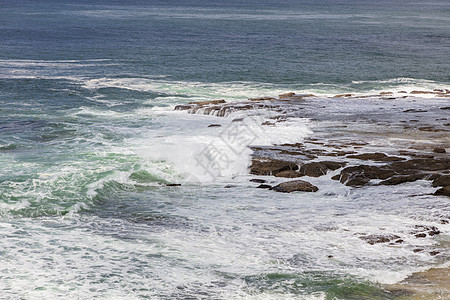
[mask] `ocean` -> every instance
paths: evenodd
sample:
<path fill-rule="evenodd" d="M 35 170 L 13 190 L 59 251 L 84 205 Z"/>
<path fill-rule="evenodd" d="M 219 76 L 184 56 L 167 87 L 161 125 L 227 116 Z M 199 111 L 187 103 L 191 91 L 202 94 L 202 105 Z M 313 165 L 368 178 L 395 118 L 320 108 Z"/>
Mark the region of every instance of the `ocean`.
<path fill-rule="evenodd" d="M 286 0 L 174 1 L 0 0 L 0 275 L 0 299 L 104 298 L 109 299 L 395 299 L 384 285 L 399 282 L 415 272 L 449 265 L 450 227 L 448 197 L 431 196 L 436 189 L 426 179 L 395 186 L 375 186 L 353 188 L 329 180 L 335 173 L 309 180 L 320 187 L 319 192 L 283 194 L 257 188 L 249 179 L 268 179 L 249 174 L 248 168 L 254 151 L 249 146 L 269 147 L 275 144 L 300 143 L 306 140 L 364 141 L 377 151 L 393 151 L 412 143 L 448 146 L 448 98 L 410 92 L 450 89 L 450 2 L 443 0 L 414 1 Z M 257 97 L 274 97 L 287 92 L 315 95 L 308 105 L 299 109 L 288 106 L 281 113 L 291 118 L 274 126 L 260 125 L 275 114 L 269 107 L 255 111 L 237 111 L 223 117 L 205 113 L 189 114 L 174 107 L 196 101 L 224 100 L 231 104 Z M 368 244 L 360 234 L 396 233 L 405 242 L 397 245 Z M 407 110 L 418 114 L 402 121 L 441 127 L 439 132 L 400 127 L 401 113 Z M 437 226 L 441 234 L 419 240 L 409 234 L 417 226 Z M 356 94 L 361 100 L 332 98 L 337 94 Z M 387 99 L 379 93 L 391 91 L 395 99 Z"/>

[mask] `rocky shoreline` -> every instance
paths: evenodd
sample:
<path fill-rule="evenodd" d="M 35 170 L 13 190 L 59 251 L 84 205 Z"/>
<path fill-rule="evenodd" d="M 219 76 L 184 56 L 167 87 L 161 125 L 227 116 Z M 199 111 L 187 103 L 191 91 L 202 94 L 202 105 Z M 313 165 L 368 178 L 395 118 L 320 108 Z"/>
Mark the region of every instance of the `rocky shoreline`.
<path fill-rule="evenodd" d="M 339 124 L 339 139 L 335 136 L 336 128 L 328 132 L 324 131 L 321 137 L 310 138 L 300 143 L 275 145 L 268 147 L 251 147 L 253 155 L 249 173 L 260 176 L 273 176 L 281 178 L 320 177 L 332 171 L 339 171 L 330 178 L 350 187 L 357 188 L 373 185 L 395 185 L 422 180 L 428 180 L 436 190 L 433 195 L 450 197 L 450 155 L 446 152 L 450 147 L 450 120 L 444 116 L 450 107 L 446 97 L 450 97 L 450 89 L 439 89 L 431 91 L 398 92 L 396 97 L 393 92 L 385 92 L 375 95 L 356 96 L 352 94 L 343 94 L 332 97 L 320 97 L 310 94 L 302 94 L 288 93 L 273 97 L 251 98 L 244 101 L 228 103 L 224 100 L 201 101 L 176 106 L 174 110 L 184 110 L 193 114 L 199 113 L 224 117 L 234 112 L 268 110 L 274 113 L 260 124 L 263 126 L 275 126 L 292 118 L 307 117 L 323 123 L 327 122 L 327 116 L 320 115 L 320 110 L 326 108 L 326 104 L 340 105 L 344 101 L 358 101 L 356 105 L 364 101 L 383 101 L 382 105 L 400 99 L 414 98 L 418 95 L 432 96 L 446 100 L 444 104 L 434 108 L 434 115 L 427 117 L 428 109 L 413 105 L 402 108 L 395 104 L 389 108 L 379 107 L 382 112 L 365 111 L 363 116 L 348 113 L 343 120 L 337 113 L 328 118 Z M 321 189 L 304 180 L 295 179 L 272 186 L 263 181 L 259 182 L 258 188 L 266 188 L 279 192 L 293 192 L 298 191 L 315 192 Z M 382 139 L 394 133 L 404 144 L 389 147 L 377 146 L 380 151 L 372 151 L 371 139 Z M 380 132 L 355 132 L 358 123 L 362 125 L 370 123 L 381 128 Z M 422 142 L 416 141 L 419 132 Z M 219 124 L 212 124 L 208 127 L 219 127 Z M 238 117 L 231 122 L 241 122 Z"/>

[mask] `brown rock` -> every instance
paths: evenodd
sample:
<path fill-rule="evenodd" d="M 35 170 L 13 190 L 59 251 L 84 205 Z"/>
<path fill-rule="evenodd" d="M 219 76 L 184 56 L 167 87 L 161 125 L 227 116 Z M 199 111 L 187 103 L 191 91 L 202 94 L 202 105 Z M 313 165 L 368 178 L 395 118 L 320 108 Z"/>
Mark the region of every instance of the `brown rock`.
<path fill-rule="evenodd" d="M 291 92 L 289 93 L 280 94 L 279 97 L 278 95 L 279 99 L 287 99 L 292 97 L 297 94 L 293 93 L 295 92 Z"/>
<path fill-rule="evenodd" d="M 383 235 L 371 234 L 373 235 L 361 236 L 360 239 L 364 240 L 370 244 L 373 245 L 377 243 L 384 243 L 389 242 L 393 240 L 399 239 L 400 237 L 396 235 L 392 234 Z"/>
<path fill-rule="evenodd" d="M 300 174 L 301 173 L 307 176 L 315 177 L 319 177 L 326 174 L 328 170 L 335 170 L 344 166 L 345 166 L 346 163 L 329 161 L 324 161 L 322 162 L 315 162 L 307 163 L 301 166 L 300 170 Z"/>
<path fill-rule="evenodd" d="M 446 153 L 446 149 L 445 148 L 437 147 L 433 149 L 433 152 L 436 153 Z"/>
<path fill-rule="evenodd" d="M 257 187 L 257 188 L 270 189 L 273 187 L 271 186 L 266 184 L 262 184 L 258 186 Z"/>
<path fill-rule="evenodd" d="M 318 188 L 310 183 L 306 181 L 300 180 L 293 180 L 295 181 L 290 181 L 282 183 L 272 188 L 272 190 L 279 192 L 290 193 L 296 191 L 310 192 L 314 192 L 318 191 Z"/>
<path fill-rule="evenodd" d="M 253 159 L 250 168 L 250 173 L 257 175 L 273 175 L 280 172 L 290 170 L 294 170 L 294 171 L 298 169 L 298 167 L 295 163 L 287 161 L 278 160 L 272 159 Z"/>
<path fill-rule="evenodd" d="M 260 179 L 251 179 L 248 181 L 252 182 L 259 183 L 266 183 L 266 180 Z"/>
<path fill-rule="evenodd" d="M 398 157 L 392 156 L 387 156 L 386 154 L 382 153 L 363 153 L 365 154 L 352 155 L 348 155 L 347 158 L 350 158 L 364 160 L 383 161 L 401 161 L 406 159 Z"/>
<path fill-rule="evenodd" d="M 287 171 L 282 171 L 275 174 L 273 175 L 276 177 L 293 178 L 301 177 L 305 175 L 300 173 L 301 172 L 290 170 L 285 170 Z"/>
<path fill-rule="evenodd" d="M 174 110 L 188 110 L 192 108 L 192 106 L 190 105 L 178 105 L 176 106 L 175 106 Z"/>
<path fill-rule="evenodd" d="M 441 176 L 435 179 L 432 184 L 434 186 L 432 187 L 445 186 L 450 186 L 450 175 L 441 175 Z"/>
<path fill-rule="evenodd" d="M 337 94 L 339 95 L 335 95 L 334 98 L 337 98 L 348 97 L 355 96 L 352 94 Z"/>
<path fill-rule="evenodd" d="M 197 105 L 201 106 L 205 105 L 218 104 L 222 104 L 227 102 L 224 100 L 211 100 L 209 101 L 204 101 L 190 102 L 189 104 Z"/>
<path fill-rule="evenodd" d="M 412 169 L 413 170 L 435 171 L 446 170 L 450 170 L 450 158 L 437 159 L 431 158 L 416 158 L 409 160 L 405 161 L 397 162 L 390 164 L 390 168 L 391 168 L 400 174 L 410 174 Z"/>
<path fill-rule="evenodd" d="M 211 124 L 207 127 L 221 127 L 221 125 L 219 124 Z"/>
<path fill-rule="evenodd" d="M 379 185 L 396 185 L 407 182 L 412 182 L 426 178 L 426 176 L 429 174 L 412 174 L 408 175 L 402 175 L 394 176 L 390 178 L 379 183 Z"/>
<path fill-rule="evenodd" d="M 276 100 L 276 98 L 270 97 L 262 97 L 258 98 L 250 98 L 247 100 L 254 101 L 265 101 Z"/>
<path fill-rule="evenodd" d="M 441 196 L 445 196 L 450 197 L 450 186 L 445 186 L 437 190 L 434 194 L 434 195 Z"/>
<path fill-rule="evenodd" d="M 342 170 L 340 174 L 340 182 L 348 186 L 360 186 L 365 185 L 372 179 L 386 179 L 394 175 L 395 171 L 391 169 L 386 166 L 382 167 L 363 165 L 358 166 L 348 167 Z"/>
<path fill-rule="evenodd" d="M 411 91 L 410 94 L 435 94 L 435 92 L 429 91 L 421 91 L 413 90 L 415 91 Z"/>

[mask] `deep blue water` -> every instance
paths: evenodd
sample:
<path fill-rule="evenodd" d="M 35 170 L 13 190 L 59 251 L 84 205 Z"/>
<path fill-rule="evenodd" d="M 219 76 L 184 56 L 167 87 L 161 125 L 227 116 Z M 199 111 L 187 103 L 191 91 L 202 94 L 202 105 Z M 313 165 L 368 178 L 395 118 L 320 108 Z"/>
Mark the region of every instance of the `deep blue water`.
<path fill-rule="evenodd" d="M 348 83 L 355 80 L 380 80 L 403 77 L 447 82 L 449 78 L 448 66 L 450 41 L 449 24 L 450 4 L 446 1 L 359 1 L 230 1 L 224 4 L 214 1 L 7 1 L 2 1 L 0 24 L 1 36 L 0 54 L 2 58 L 11 59 L 65 60 L 110 59 L 119 62 L 119 66 L 82 72 L 108 75 L 128 73 L 144 75 L 167 75 L 176 80 L 216 82 L 227 81 L 250 81 L 274 83 Z"/>

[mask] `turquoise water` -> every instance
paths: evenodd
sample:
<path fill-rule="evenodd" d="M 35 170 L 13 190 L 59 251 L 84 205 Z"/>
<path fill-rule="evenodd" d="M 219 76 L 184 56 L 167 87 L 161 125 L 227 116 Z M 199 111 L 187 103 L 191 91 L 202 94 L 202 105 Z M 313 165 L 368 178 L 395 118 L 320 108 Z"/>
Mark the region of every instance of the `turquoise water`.
<path fill-rule="evenodd" d="M 220 120 L 212 116 L 197 116 L 173 111 L 174 105 L 192 101 L 222 99 L 232 101 L 293 91 L 323 96 L 349 92 L 364 94 L 385 91 L 449 88 L 450 34 L 450 4 L 446 1 L 376 1 L 243 1 L 220 3 L 208 1 L 73 1 L 0 1 L 0 235 L 2 242 L 0 253 L 0 295 L 5 298 L 39 299 L 71 296 L 77 298 L 275 298 L 334 298 L 389 297 L 378 284 L 398 281 L 415 270 L 442 262 L 437 258 L 406 252 L 401 248 L 380 251 L 365 244 L 353 235 L 360 230 L 372 231 L 382 227 L 407 231 L 428 208 L 433 215 L 422 221 L 434 224 L 448 210 L 439 197 L 428 197 L 419 205 L 411 205 L 403 195 L 394 200 L 390 192 L 375 190 L 353 192 L 336 185 L 333 197 L 324 193 L 298 201 L 298 194 L 278 198 L 249 186 L 247 173 L 250 151 L 245 147 L 236 152 L 220 176 L 208 174 L 195 160 L 205 147 L 223 141 L 220 130 L 205 129 L 212 123 L 228 124 L 236 115 Z M 259 135 L 254 144 L 296 142 L 314 134 L 314 123 L 302 118 L 292 126 Z M 375 205 L 369 201 L 374 194 L 386 197 Z M 166 187 L 165 183 L 182 183 L 181 187 Z M 226 184 L 238 185 L 234 190 L 224 189 Z M 432 191 L 425 182 L 419 189 Z M 325 259 L 331 253 L 339 259 Z"/>

